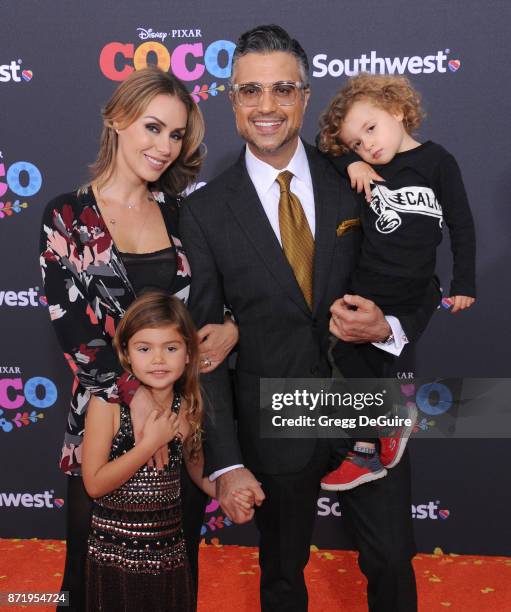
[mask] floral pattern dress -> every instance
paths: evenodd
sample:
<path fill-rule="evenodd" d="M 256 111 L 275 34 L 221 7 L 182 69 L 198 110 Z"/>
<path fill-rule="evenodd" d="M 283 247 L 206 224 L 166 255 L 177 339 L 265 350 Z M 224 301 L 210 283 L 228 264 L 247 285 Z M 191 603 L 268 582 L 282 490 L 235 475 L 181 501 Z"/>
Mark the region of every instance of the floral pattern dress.
<path fill-rule="evenodd" d="M 85 413 L 91 394 L 114 403 L 124 402 L 128 405 L 139 383 L 122 370 L 112 345 L 112 339 L 118 322 L 136 295 L 127 275 L 125 266 L 101 214 L 91 188 L 84 193 L 74 192 L 58 196 L 47 205 L 43 217 L 41 229 L 40 258 L 44 289 L 52 323 L 65 356 L 74 374 L 71 403 L 60 463 L 61 470 L 70 475 L 81 475 L 81 451 L 85 422 Z M 176 267 L 174 277 L 169 283 L 171 293 L 186 303 L 189 294 L 191 275 L 189 264 L 177 234 L 179 201 L 159 193 L 153 193 L 161 211 L 175 254 Z"/>

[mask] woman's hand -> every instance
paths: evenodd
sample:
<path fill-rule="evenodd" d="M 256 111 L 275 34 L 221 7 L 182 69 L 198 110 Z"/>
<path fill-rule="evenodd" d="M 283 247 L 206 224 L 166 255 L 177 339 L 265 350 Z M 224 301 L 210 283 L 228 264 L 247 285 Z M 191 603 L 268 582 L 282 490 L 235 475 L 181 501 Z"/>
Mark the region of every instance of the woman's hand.
<path fill-rule="evenodd" d="M 198 331 L 200 345 L 199 346 L 201 373 L 207 373 L 213 371 L 228 355 L 237 343 L 239 338 L 239 334 L 238 327 L 230 318 L 226 318 L 224 324 L 207 324 Z"/>
<path fill-rule="evenodd" d="M 372 197 L 371 186 L 371 181 L 385 181 L 370 165 L 363 161 L 352 162 L 347 168 L 347 170 L 351 183 L 352 189 L 356 189 L 357 193 L 365 192 L 365 198 L 367 202 L 371 202 Z"/>

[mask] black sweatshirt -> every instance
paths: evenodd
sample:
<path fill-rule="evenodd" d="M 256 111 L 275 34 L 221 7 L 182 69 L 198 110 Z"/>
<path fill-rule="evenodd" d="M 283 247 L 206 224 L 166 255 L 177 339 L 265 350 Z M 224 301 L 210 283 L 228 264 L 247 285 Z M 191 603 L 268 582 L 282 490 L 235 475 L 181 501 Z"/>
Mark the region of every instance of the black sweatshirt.
<path fill-rule="evenodd" d="M 361 219 L 364 237 L 359 265 L 352 280 L 354 292 L 374 300 L 379 306 L 404 305 L 416 306 L 434 274 L 436 259 L 436 249 L 442 238 L 442 228 L 444 220 L 449 230 L 454 263 L 450 295 L 476 296 L 475 283 L 475 228 L 459 167 L 454 157 L 438 144 L 429 141 L 413 149 L 398 154 L 387 164 L 373 166 L 386 181 L 372 184 L 372 203 L 362 203 Z M 358 158 L 352 155 L 328 158 L 342 175 L 347 176 L 347 166 Z"/>

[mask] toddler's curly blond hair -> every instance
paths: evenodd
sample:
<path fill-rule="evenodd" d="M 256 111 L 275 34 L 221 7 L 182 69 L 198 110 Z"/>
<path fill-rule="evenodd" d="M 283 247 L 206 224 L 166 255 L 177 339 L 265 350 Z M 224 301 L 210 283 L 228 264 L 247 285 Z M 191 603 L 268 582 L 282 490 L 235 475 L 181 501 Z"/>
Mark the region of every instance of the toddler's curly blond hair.
<path fill-rule="evenodd" d="M 337 92 L 326 110 L 321 114 L 320 121 L 319 148 L 324 152 L 334 156 L 338 156 L 349 152 L 349 148 L 340 139 L 340 131 L 347 114 L 355 102 L 362 100 L 367 100 L 373 103 L 378 107 L 390 112 L 403 112 L 403 124 L 407 133 L 411 135 L 419 127 L 424 116 L 419 93 L 414 89 L 406 77 L 390 75 L 377 75 L 362 73 L 351 79 Z"/>

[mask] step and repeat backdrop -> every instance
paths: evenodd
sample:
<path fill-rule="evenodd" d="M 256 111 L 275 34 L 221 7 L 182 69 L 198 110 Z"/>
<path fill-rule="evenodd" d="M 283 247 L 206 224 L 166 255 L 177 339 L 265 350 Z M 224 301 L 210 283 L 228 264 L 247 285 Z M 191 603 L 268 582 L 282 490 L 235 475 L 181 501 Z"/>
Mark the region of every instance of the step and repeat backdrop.
<path fill-rule="evenodd" d="M 70 371 L 51 330 L 38 264 L 39 225 L 44 206 L 54 195 L 75 189 L 87 179 L 87 167 L 95 158 L 101 126 L 100 109 L 118 83 L 150 62 L 182 79 L 206 117 L 208 158 L 199 180 L 207 182 L 240 155 L 240 147 L 227 94 L 234 44 L 240 33 L 260 23 L 279 23 L 301 42 L 310 58 L 312 91 L 303 136 L 313 142 L 320 113 L 347 77 L 361 71 L 407 75 L 422 94 L 427 115 L 418 139 L 438 141 L 454 154 L 462 169 L 477 226 L 478 250 L 478 302 L 469 312 L 453 315 L 440 308 L 416 349 L 415 359 L 397 369 L 410 396 L 418 392 L 414 378 L 507 377 L 510 363 L 509 286 L 511 218 L 510 193 L 509 117 L 511 86 L 509 62 L 511 3 L 503 1 L 337 0 L 261 2 L 144 0 L 131 2 L 50 0 L 46 2 L 5 0 L 0 9 L 0 536 L 58 538 L 64 536 L 65 482 L 57 467 L 72 383 Z M 420 551 L 431 551 L 437 547 L 454 553 L 511 554 L 511 537 L 508 514 L 511 492 L 506 484 L 510 443 L 504 439 L 420 440 L 412 443 L 414 481 L 412 512 Z M 318 500 L 315 545 L 342 548 L 351 544 L 343 530 L 342 499 L 323 493 Z M 215 501 L 209 504 L 203 528 L 204 538 L 227 543 L 254 544 L 258 538 L 254 525 L 232 526 Z M 439 252 L 438 272 L 445 287 L 450 281 L 451 256 L 447 236 Z M 434 427 L 434 417 L 422 410 L 421 428 Z"/>

